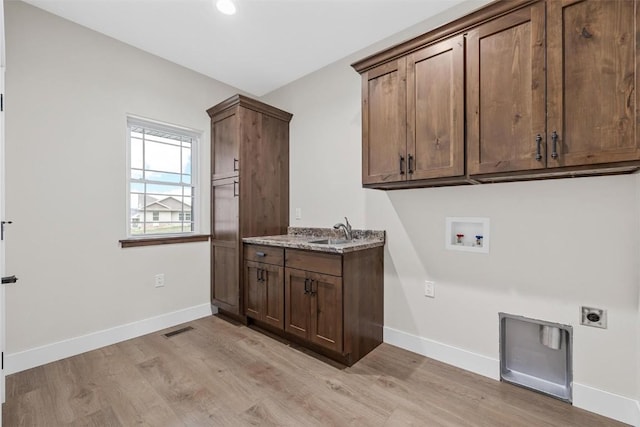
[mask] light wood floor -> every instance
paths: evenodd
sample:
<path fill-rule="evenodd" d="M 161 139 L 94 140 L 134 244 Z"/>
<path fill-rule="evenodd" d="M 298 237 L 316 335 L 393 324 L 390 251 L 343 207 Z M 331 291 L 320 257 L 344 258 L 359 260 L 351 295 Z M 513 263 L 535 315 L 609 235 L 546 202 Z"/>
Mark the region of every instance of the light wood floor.
<path fill-rule="evenodd" d="M 527 390 L 481 377 L 394 347 L 383 344 L 351 368 L 336 366 L 241 325 L 232 324 L 217 317 L 209 317 L 188 323 L 193 330 L 166 339 L 162 334 L 179 327 L 124 342 L 12 375 L 7 377 L 7 400 L 3 408 L 3 426 L 211 426 L 276 425 L 299 426 L 566 426 L 613 426 L 621 424 Z"/>

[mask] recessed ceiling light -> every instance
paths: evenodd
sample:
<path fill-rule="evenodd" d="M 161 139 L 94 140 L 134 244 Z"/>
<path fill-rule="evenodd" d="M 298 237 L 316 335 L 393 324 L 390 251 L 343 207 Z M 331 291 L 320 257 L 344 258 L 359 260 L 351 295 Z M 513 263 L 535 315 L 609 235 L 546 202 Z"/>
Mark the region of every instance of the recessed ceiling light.
<path fill-rule="evenodd" d="M 222 13 L 228 15 L 232 15 L 236 13 L 236 9 L 235 5 L 232 0 L 217 0 L 216 5 L 217 9 Z"/>

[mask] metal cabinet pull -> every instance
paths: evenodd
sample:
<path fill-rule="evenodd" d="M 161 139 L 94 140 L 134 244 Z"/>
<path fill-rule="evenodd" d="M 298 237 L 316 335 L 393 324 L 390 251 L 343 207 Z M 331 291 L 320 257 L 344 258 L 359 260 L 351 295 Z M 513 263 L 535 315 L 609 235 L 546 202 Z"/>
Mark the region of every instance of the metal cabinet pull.
<path fill-rule="evenodd" d="M 552 137 L 552 151 L 551 156 L 554 160 L 555 159 L 558 157 L 557 148 L 558 135 L 556 131 L 553 131 L 552 134 L 551 139 Z"/>
<path fill-rule="evenodd" d="M 12 284 L 17 282 L 18 280 L 18 278 L 14 275 L 10 276 L 2 277 L 1 282 L 3 284 Z"/>
<path fill-rule="evenodd" d="M 537 134 L 536 139 L 536 154 L 535 158 L 537 161 L 541 161 L 542 158 L 541 153 L 541 148 L 542 136 L 539 134 Z"/>
<path fill-rule="evenodd" d="M 308 288 L 309 288 L 309 279 L 305 279 L 304 284 L 304 294 L 308 294 L 310 292 Z"/>
<path fill-rule="evenodd" d="M 400 170 L 400 174 L 403 175 L 405 174 L 404 167 L 404 156 L 401 155 L 400 157 L 399 164 Z"/>
<path fill-rule="evenodd" d="M 265 278 L 264 275 L 265 271 L 264 269 L 260 269 L 260 280 L 261 282 L 265 282 Z"/>
<path fill-rule="evenodd" d="M 239 183 L 237 182 L 239 181 L 234 181 L 233 184 L 233 195 L 234 197 L 238 197 L 239 196 L 238 187 L 237 187 Z"/>
<path fill-rule="evenodd" d="M 266 257 L 266 253 L 262 252 L 256 252 L 256 256 L 261 257 Z"/>
<path fill-rule="evenodd" d="M 4 240 L 4 237 L 5 225 L 12 224 L 12 221 L 1 221 L 0 224 L 0 240 Z"/>
<path fill-rule="evenodd" d="M 234 158 L 233 161 L 233 170 L 234 172 L 239 170 L 239 160 L 236 158 Z"/>
<path fill-rule="evenodd" d="M 315 280 L 311 280 L 311 287 L 310 294 L 313 296 L 317 294 L 317 281 Z M 314 292 L 313 286 L 314 282 L 316 284 L 316 288 Z"/>
<path fill-rule="evenodd" d="M 408 174 L 413 174 L 413 159 L 414 159 L 412 155 L 409 155 L 408 158 Z"/>

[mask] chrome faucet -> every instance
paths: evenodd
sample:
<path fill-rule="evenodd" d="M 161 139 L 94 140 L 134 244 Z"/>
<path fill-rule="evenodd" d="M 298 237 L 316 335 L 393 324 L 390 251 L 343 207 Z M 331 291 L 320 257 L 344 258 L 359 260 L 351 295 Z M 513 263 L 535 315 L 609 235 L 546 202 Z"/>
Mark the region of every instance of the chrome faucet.
<path fill-rule="evenodd" d="M 346 225 L 342 223 L 338 223 L 333 226 L 334 229 L 338 230 L 342 228 L 345 234 L 345 236 L 347 240 L 351 240 L 353 239 L 352 232 L 352 228 L 346 216 L 345 219 Z"/>

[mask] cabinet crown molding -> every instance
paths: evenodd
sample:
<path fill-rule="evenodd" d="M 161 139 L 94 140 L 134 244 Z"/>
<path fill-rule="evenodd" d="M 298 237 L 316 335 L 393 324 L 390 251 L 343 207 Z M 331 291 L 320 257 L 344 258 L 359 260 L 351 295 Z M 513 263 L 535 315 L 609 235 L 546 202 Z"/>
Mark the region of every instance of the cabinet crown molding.
<path fill-rule="evenodd" d="M 240 94 L 237 94 L 221 102 L 207 110 L 208 115 L 211 117 L 218 114 L 223 111 L 238 106 L 244 107 L 252 110 L 284 121 L 289 122 L 293 116 L 293 114 L 287 112 L 259 101 Z"/>
<path fill-rule="evenodd" d="M 539 0 L 497 0 L 485 6 L 480 9 L 434 29 L 426 33 L 371 55 L 351 64 L 354 69 L 361 74 L 376 66 L 408 54 L 427 45 L 438 41 L 444 38 L 463 33 L 467 30 L 473 27 L 522 7 L 538 2 Z"/>

